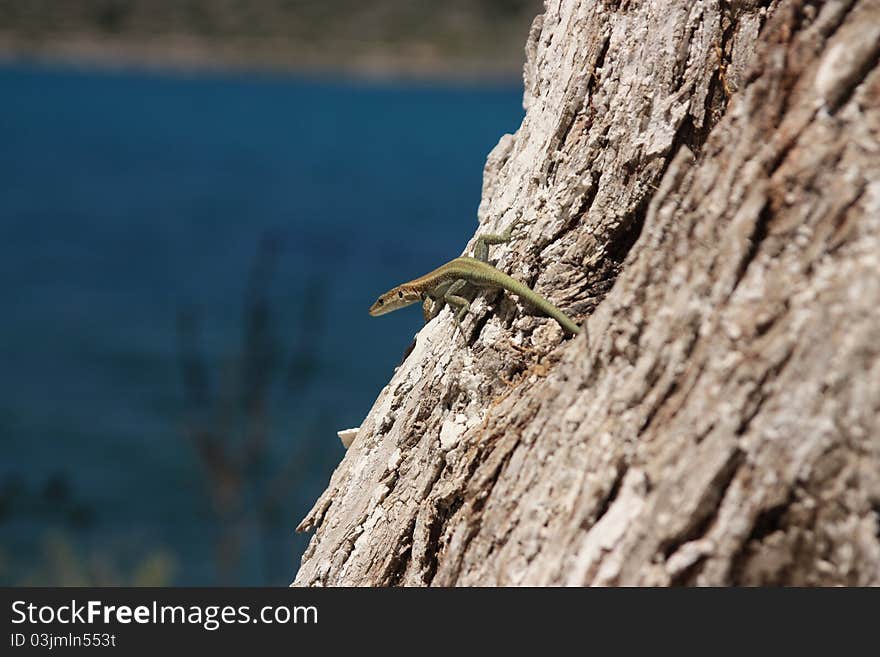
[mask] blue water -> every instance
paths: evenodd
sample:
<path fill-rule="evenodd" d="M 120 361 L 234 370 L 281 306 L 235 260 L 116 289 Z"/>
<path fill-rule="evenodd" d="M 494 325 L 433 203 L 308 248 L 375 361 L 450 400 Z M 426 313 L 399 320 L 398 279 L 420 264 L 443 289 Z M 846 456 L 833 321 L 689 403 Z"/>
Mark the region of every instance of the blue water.
<path fill-rule="evenodd" d="M 292 532 L 324 486 L 343 452 L 334 431 L 360 424 L 421 322 L 418 309 L 372 319 L 365 312 L 378 293 L 458 254 L 474 230 L 484 158 L 502 134 L 515 130 L 522 117 L 520 88 L 355 83 L 244 76 L 191 77 L 128 73 L 99 73 L 9 65 L 0 68 L 0 442 L 0 583 L 53 579 L 52 539 L 70 546 L 75 562 L 109 564 L 122 577 L 152 553 L 169 555 L 175 584 L 288 583 L 295 572 L 307 539 Z M 265 282 L 272 349 L 265 363 L 271 373 L 265 412 L 267 457 L 248 471 L 257 483 L 234 516 L 241 549 L 232 569 L 221 572 L 215 558 L 219 537 L 228 529 L 214 512 L 207 477 L 185 428 L 202 419 L 234 437 L 244 433 L 235 402 L 248 392 L 241 382 L 244 304 L 250 272 L 255 261 L 277 262 Z M 198 349 L 209 372 L 208 401 L 193 409 L 181 376 L 177 318 L 182 311 L 198 318 Z M 258 496 L 271 484 L 276 492 L 267 526 L 259 525 Z M 261 245 L 272 244 L 278 261 L 259 256 Z"/>

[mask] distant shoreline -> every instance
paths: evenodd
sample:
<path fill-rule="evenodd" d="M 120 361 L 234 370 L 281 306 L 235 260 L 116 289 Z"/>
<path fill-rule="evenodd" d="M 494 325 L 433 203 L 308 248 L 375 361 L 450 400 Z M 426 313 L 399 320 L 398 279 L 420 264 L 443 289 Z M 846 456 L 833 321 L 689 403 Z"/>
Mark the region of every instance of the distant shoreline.
<path fill-rule="evenodd" d="M 476 57 L 458 58 L 434 52 L 427 44 L 398 47 L 398 52 L 392 52 L 378 44 L 346 42 L 317 48 L 299 47 L 289 42 L 256 41 L 235 43 L 225 48 L 186 36 L 147 40 L 96 38 L 90 35 L 57 37 L 46 41 L 27 40 L 0 34 L 0 62 L 34 62 L 42 64 L 58 64 L 102 70 L 141 70 L 190 74 L 232 72 L 284 73 L 314 76 L 326 75 L 363 80 L 386 80 L 455 82 L 522 83 L 522 62 Z"/>

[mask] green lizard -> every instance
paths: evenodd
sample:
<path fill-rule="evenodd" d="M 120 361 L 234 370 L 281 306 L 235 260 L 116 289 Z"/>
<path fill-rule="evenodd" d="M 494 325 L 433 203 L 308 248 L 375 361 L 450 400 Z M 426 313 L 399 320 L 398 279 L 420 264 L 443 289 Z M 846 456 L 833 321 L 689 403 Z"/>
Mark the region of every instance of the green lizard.
<path fill-rule="evenodd" d="M 516 222 L 501 234 L 487 234 L 478 236 L 475 251 L 475 257 L 461 256 L 420 277 L 398 286 L 381 295 L 369 310 L 370 316 L 379 316 L 421 301 L 426 323 L 435 317 L 446 303 L 457 308 L 454 317 L 458 327 L 462 333 L 461 321 L 469 311 L 470 302 L 460 294 L 468 284 L 480 288 L 501 288 L 516 295 L 559 323 L 570 334 L 580 334 L 581 328 L 561 310 L 526 285 L 500 271 L 488 263 L 488 246 L 509 242 Z"/>

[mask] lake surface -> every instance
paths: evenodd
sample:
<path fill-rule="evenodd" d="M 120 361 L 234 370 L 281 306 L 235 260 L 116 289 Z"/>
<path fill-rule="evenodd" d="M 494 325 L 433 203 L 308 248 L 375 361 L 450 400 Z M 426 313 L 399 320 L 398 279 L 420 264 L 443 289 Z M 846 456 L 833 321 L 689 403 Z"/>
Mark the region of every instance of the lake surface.
<path fill-rule="evenodd" d="M 192 77 L 137 73 L 106 73 L 7 65 L 0 68 L 0 281 L 3 301 L 0 332 L 0 583 L 131 582 L 285 584 L 292 580 L 308 538 L 292 532 L 326 484 L 343 451 L 335 430 L 359 425 L 422 322 L 418 308 L 372 319 L 365 311 L 380 292 L 456 256 L 475 230 L 484 159 L 503 133 L 515 131 L 522 117 L 520 87 L 395 85 L 251 76 Z"/>

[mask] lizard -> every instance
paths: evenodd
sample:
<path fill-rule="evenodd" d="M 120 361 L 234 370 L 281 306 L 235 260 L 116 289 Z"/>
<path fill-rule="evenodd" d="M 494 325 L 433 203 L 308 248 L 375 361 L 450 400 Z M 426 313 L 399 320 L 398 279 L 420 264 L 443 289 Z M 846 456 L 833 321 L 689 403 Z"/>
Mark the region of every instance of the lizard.
<path fill-rule="evenodd" d="M 470 310 L 470 301 L 460 294 L 468 284 L 480 288 L 500 288 L 516 295 L 559 323 L 569 333 L 577 336 L 582 330 L 571 318 L 545 298 L 521 282 L 495 268 L 488 261 L 489 246 L 509 242 L 517 221 L 501 234 L 484 234 L 477 237 L 474 257 L 460 256 L 424 275 L 395 287 L 380 296 L 368 311 L 371 316 L 379 316 L 419 302 L 423 303 L 424 318 L 426 323 L 435 317 L 446 304 L 456 308 L 454 316 L 459 331 L 464 335 L 461 322 Z"/>

